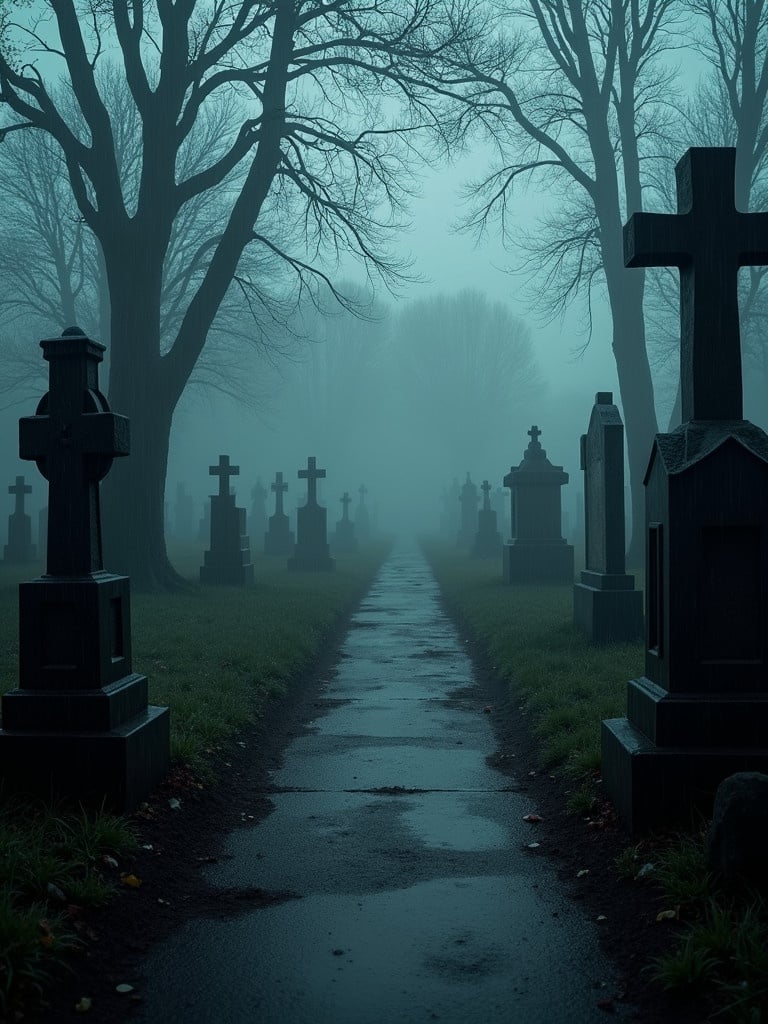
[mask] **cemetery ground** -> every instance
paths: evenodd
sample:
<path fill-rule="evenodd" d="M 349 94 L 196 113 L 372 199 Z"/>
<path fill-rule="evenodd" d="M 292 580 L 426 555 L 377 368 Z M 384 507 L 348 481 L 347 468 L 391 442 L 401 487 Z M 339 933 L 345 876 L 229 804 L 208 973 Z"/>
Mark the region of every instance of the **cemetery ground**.
<path fill-rule="evenodd" d="M 132 595 L 134 664 L 149 675 L 152 702 L 171 705 L 174 769 L 148 803 L 129 819 L 65 815 L 60 808 L 34 818 L 30 808 L 8 807 L 0 823 L 0 949 L 12 950 L 0 967 L 0 991 L 8 1000 L 0 1019 L 35 1020 L 36 983 L 52 1006 L 41 1021 L 74 1020 L 76 1004 L 94 1021 L 122 1020 L 141 999 L 137 990 L 115 991 L 135 978 L 131 967 L 189 916 L 232 917 L 282 896 L 276 893 L 210 890 L 200 880 L 204 865 L 215 860 L 224 834 L 269 812 L 269 801 L 257 794 L 288 737 L 302 730 L 302 718 L 336 652 L 345 616 L 366 589 L 385 551 L 374 546 L 355 556 L 339 556 L 336 573 L 289 574 L 268 559 L 256 559 L 256 588 L 193 589 L 175 596 Z M 571 627 L 572 587 L 512 587 L 501 584 L 499 565 L 440 545 L 426 546 L 449 612 L 459 624 L 476 665 L 483 702 L 497 734 L 493 766 L 523 784 L 530 806 L 530 857 L 553 856 L 572 897 L 583 904 L 624 977 L 626 1002 L 639 1008 L 640 1022 L 703 1022 L 724 1005 L 731 1008 L 713 1020 L 760 1021 L 751 1011 L 766 1004 L 766 915 L 757 898 L 726 898 L 706 872 L 700 835 L 694 832 L 632 842 L 618 826 L 598 785 L 600 719 L 623 713 L 626 681 L 641 672 L 642 645 L 593 648 Z M 8 689 L 16 682 L 16 582 L 36 573 L 3 569 L 0 592 L 0 678 Z M 193 577 L 201 558 L 192 548 L 173 559 L 182 571 Z"/>

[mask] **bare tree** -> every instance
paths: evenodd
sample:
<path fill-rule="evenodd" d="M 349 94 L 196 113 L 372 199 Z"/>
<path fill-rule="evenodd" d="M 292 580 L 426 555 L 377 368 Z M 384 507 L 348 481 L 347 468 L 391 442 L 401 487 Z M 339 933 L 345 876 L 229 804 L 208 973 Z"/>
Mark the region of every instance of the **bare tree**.
<path fill-rule="evenodd" d="M 353 249 L 371 272 L 392 280 L 403 268 L 387 251 L 387 241 L 402 215 L 418 127 L 442 131 L 434 95 L 422 84 L 424 67 L 464 30 L 463 0 L 374 0 L 352 4 L 343 0 L 249 0 L 234 5 L 162 0 L 152 2 L 49 0 L 52 22 L 41 21 L 36 12 L 15 11 L 0 54 L 0 96 L 18 118 L 53 137 L 61 147 L 77 206 L 104 253 L 111 308 L 109 395 L 113 408 L 131 418 L 132 457 L 117 462 L 105 484 L 105 545 L 114 568 L 129 572 L 138 587 L 173 586 L 178 579 L 168 563 L 162 527 L 163 495 L 171 420 L 176 404 L 201 353 L 214 318 L 234 280 L 245 249 L 252 246 L 281 255 L 306 287 L 313 275 L 323 277 L 320 255 Z M 219 231 L 200 258 L 201 276 L 185 305 L 173 341 L 161 338 L 161 291 L 174 225 L 188 203 L 215 189 L 227 200 Z M 141 124 L 141 160 L 135 207 L 129 205 L 116 148 L 116 129 L 94 70 L 115 48 Z M 223 96 L 237 98 L 240 114 L 222 154 L 215 152 L 202 170 L 179 174 L 180 153 L 200 129 L 205 110 Z M 69 122 L 54 98 L 47 66 L 57 61 L 82 115 L 81 129 Z M 282 234 L 270 234 L 261 216 L 271 206 Z M 25 45 L 25 62 L 15 60 L 8 47 L 16 40 Z M 302 246 L 293 247 L 289 223 L 302 227 Z M 34 63 L 36 51 L 46 55 L 46 72 Z M 398 113 L 385 116 L 384 100 Z"/>

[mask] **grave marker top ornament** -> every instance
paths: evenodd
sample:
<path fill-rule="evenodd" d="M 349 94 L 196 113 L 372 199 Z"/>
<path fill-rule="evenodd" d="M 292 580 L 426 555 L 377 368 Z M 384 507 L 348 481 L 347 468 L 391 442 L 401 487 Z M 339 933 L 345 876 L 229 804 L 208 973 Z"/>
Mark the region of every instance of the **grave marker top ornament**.
<path fill-rule="evenodd" d="M 275 480 L 271 485 L 271 490 L 275 493 L 276 499 L 276 504 L 275 515 L 280 516 L 284 514 L 283 504 L 284 500 L 284 494 L 288 489 L 288 484 L 283 481 L 283 473 L 278 471 L 276 474 Z"/>

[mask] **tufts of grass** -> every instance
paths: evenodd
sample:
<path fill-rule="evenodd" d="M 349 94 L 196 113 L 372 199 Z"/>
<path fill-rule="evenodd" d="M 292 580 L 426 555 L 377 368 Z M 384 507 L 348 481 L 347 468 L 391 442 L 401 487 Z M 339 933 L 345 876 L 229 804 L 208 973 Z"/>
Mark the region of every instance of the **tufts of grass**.
<path fill-rule="evenodd" d="M 585 816 L 589 815 L 593 810 L 597 803 L 597 788 L 594 781 L 585 781 L 577 789 L 570 792 L 567 799 L 567 808 L 573 813 Z"/>
<path fill-rule="evenodd" d="M 656 868 L 654 876 L 672 902 L 681 906 L 689 904 L 701 904 L 709 898 L 714 891 L 714 878 L 707 866 L 704 842 L 702 836 L 679 834 L 666 840 L 656 853 Z"/>

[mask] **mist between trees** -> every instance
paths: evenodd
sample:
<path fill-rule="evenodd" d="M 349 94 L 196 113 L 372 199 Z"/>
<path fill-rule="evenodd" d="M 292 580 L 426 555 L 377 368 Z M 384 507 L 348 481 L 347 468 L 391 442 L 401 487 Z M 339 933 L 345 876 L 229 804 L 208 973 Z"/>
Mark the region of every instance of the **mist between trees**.
<path fill-rule="evenodd" d="M 642 478 L 657 420 L 655 390 L 671 405 L 677 378 L 676 290 L 658 273 L 623 270 L 620 227 L 630 212 L 671 207 L 671 167 L 689 144 L 731 144 L 737 147 L 736 199 L 742 209 L 765 205 L 768 0 L 486 0 L 275 0 L 234 4 L 57 0 L 49 3 L 0 5 L 0 187 L 4 202 L 0 272 L 4 380 L 9 404 L 39 394 L 44 382 L 36 340 L 74 322 L 108 345 L 107 391 L 114 409 L 132 419 L 132 456 L 119 461 L 104 484 L 105 551 L 112 567 L 130 572 L 137 587 L 174 586 L 163 534 L 163 502 L 173 415 L 190 382 L 234 395 L 259 408 L 276 390 L 267 366 L 279 366 L 295 352 L 297 312 L 332 295 L 350 310 L 357 302 L 338 285 L 351 260 L 380 294 L 404 288 L 419 275 L 403 252 L 402 232 L 422 174 L 466 153 L 483 153 L 483 167 L 467 185 L 466 232 L 502 238 L 525 281 L 530 314 L 557 318 L 566 308 L 581 310 L 587 334 L 596 305 L 609 311 L 610 329 L 592 340 L 614 358 L 626 428 L 634 520 L 641 522 Z M 434 359 L 430 328 L 410 348 L 384 347 L 398 360 L 396 393 L 420 423 L 418 436 L 434 435 L 434 458 L 477 435 L 444 417 L 415 385 L 432 361 L 428 394 L 437 393 L 445 359 Z M 763 269 L 743 274 L 746 364 L 754 404 L 763 407 L 766 379 Z M 491 390 L 507 370 L 486 374 L 477 446 L 499 433 L 511 396 Z M 542 210 L 535 229 L 524 232 L 517 221 L 521 200 Z M 392 415 L 390 437 L 408 459 L 414 445 Z M 351 413 L 326 426 L 313 419 L 313 432 L 355 430 Z M 465 356 L 464 379 L 481 379 L 483 370 Z M 641 534 L 634 530 L 629 562 L 638 561 Z M 318 383 L 314 405 L 326 400 Z"/>

